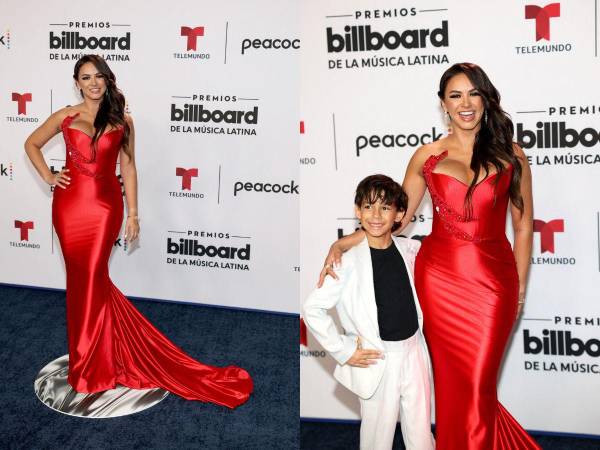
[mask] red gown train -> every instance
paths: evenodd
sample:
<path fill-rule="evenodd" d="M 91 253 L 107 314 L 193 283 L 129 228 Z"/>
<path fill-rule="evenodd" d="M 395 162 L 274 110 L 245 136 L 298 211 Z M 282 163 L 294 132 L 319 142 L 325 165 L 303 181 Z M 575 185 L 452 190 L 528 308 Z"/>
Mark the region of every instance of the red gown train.
<path fill-rule="evenodd" d="M 497 381 L 499 369 L 516 316 L 519 284 L 514 255 L 505 234 L 505 227 L 512 165 L 500 174 L 491 175 L 479 183 L 473 193 L 471 219 L 465 217 L 463 205 L 468 186 L 453 177 L 433 171 L 438 161 L 446 157 L 447 151 L 439 155 L 431 156 L 424 165 L 423 172 L 434 206 L 432 233 L 423 240 L 421 249 L 417 256 L 415 270 L 415 284 L 424 315 L 425 333 L 432 359 L 435 387 L 436 425 L 437 450 L 522 450 L 541 449 L 497 400 Z"/>
<path fill-rule="evenodd" d="M 112 283 L 109 277 L 108 260 L 123 221 L 123 203 L 120 184 L 115 172 L 123 130 L 117 129 L 107 132 L 99 138 L 94 158 L 91 149 L 91 138 L 80 130 L 69 127 L 75 116 L 66 117 L 61 126 L 67 149 L 66 166 L 72 183 L 65 189 L 57 187 L 54 192 L 52 212 L 54 225 L 60 242 L 67 273 L 67 324 L 69 355 L 69 383 L 77 392 L 92 393 L 114 388 L 117 384 L 137 389 L 143 389 L 160 387 L 187 399 L 214 403 L 233 408 L 245 402 L 253 390 L 253 380 L 245 370 L 234 366 L 219 368 L 203 364 L 193 359 L 172 343 L 149 322 L 138 311 Z"/>

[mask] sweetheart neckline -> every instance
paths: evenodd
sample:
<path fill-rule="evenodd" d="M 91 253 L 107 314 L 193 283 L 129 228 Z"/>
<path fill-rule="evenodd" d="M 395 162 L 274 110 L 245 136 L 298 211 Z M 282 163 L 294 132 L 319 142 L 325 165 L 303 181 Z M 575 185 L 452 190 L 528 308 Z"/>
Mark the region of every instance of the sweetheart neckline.
<path fill-rule="evenodd" d="M 72 127 L 67 126 L 66 129 L 79 131 L 81 133 L 88 137 L 89 139 L 93 139 L 93 136 L 91 136 L 87 133 L 80 129 Z M 116 131 L 123 130 L 122 126 L 118 128 L 114 128 L 111 130 L 102 134 L 98 139 L 98 140 L 107 135 L 111 133 Z"/>
<path fill-rule="evenodd" d="M 76 112 L 71 115 L 67 115 L 63 120 L 61 124 L 61 128 L 64 135 L 64 128 L 69 129 L 76 130 L 88 137 L 90 140 L 94 137 L 84 131 L 78 128 L 70 127 L 70 125 L 75 118 L 80 115 L 80 112 Z M 106 135 L 118 130 L 123 130 L 123 127 L 117 127 L 119 128 L 114 128 L 108 132 L 104 132 L 98 139 L 98 140 Z"/>
<path fill-rule="evenodd" d="M 468 188 L 470 185 L 465 183 L 465 182 L 451 175 L 445 173 L 439 172 L 433 172 L 432 170 L 431 174 L 440 175 L 450 178 L 454 180 L 460 184 Z M 475 187 L 479 186 L 479 185 L 484 183 L 488 180 L 498 175 L 499 173 L 500 172 L 496 172 L 492 174 L 487 176 L 483 179 L 474 185 L 476 186 Z"/>
<path fill-rule="evenodd" d="M 430 172 L 432 174 L 436 174 L 445 176 L 454 180 L 460 184 L 468 188 L 470 185 L 452 175 L 441 172 L 435 172 L 433 171 L 437 165 L 440 160 L 445 159 L 448 155 L 448 150 L 445 150 L 438 154 L 431 154 L 427 159 L 426 163 L 431 159 L 436 159 L 437 161 L 431 169 Z M 481 184 L 485 183 L 489 179 L 493 178 L 499 174 L 505 173 L 505 171 L 500 172 L 496 172 L 492 174 L 487 176 L 475 184 L 475 188 Z M 506 171 L 512 169 L 512 165 L 513 164 L 509 163 L 505 168 Z"/>

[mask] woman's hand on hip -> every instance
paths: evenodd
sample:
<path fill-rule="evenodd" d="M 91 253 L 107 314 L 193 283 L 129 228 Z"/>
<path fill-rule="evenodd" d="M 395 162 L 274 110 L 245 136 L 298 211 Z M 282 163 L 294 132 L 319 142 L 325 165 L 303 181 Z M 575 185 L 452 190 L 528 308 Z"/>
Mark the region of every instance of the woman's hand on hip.
<path fill-rule="evenodd" d="M 69 171 L 69 169 L 63 169 L 57 173 L 53 173 L 44 180 L 48 184 L 52 186 L 59 186 L 65 190 L 70 183 L 71 178 L 67 174 Z"/>

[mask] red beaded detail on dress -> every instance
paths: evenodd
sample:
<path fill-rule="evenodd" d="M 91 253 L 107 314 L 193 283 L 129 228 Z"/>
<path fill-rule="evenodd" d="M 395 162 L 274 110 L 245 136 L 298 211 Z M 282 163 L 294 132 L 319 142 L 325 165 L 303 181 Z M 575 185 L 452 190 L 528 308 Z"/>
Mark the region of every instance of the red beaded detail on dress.
<path fill-rule="evenodd" d="M 437 192 L 432 179 L 432 173 L 438 162 L 447 157 L 447 150 L 437 155 L 431 155 L 425 162 L 423 166 L 423 174 L 431 196 L 434 207 L 440 218 L 446 230 L 459 239 L 467 241 L 476 242 L 481 240 L 467 233 L 454 225 L 457 222 L 468 222 L 473 220 L 459 213 L 447 204 L 442 197 Z"/>
<path fill-rule="evenodd" d="M 63 121 L 61 127 L 66 146 L 67 153 L 70 157 L 75 167 L 84 175 L 92 177 L 97 177 L 97 174 L 84 166 L 84 164 L 90 164 L 95 162 L 95 151 L 93 154 L 92 158 L 87 158 L 80 153 L 71 142 L 70 137 L 67 130 L 72 122 L 80 113 L 75 113 L 74 115 L 66 117 Z"/>

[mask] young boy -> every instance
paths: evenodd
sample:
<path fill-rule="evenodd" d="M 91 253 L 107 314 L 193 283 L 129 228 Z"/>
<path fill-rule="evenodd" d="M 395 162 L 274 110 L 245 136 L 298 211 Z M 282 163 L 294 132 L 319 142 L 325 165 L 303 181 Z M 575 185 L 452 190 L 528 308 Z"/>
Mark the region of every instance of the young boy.
<path fill-rule="evenodd" d="M 341 266 L 336 272 L 338 280 L 327 278 L 322 288 L 315 290 L 304 303 L 303 316 L 305 323 L 320 343 L 338 363 L 334 375 L 337 380 L 360 398 L 361 411 L 360 450 L 391 450 L 397 421 L 399 414 L 402 433 L 407 450 L 430 450 L 434 448 L 430 417 L 430 370 L 429 357 L 422 333 L 422 314 L 417 300 L 413 282 L 414 259 L 421 243 L 412 239 L 392 237 L 392 231 L 403 218 L 408 199 L 400 185 L 387 176 L 373 175 L 362 180 L 356 189 L 355 212 L 367 236 L 361 243 L 344 254 Z M 327 310 L 335 306 L 345 334 L 340 334 Z"/>

